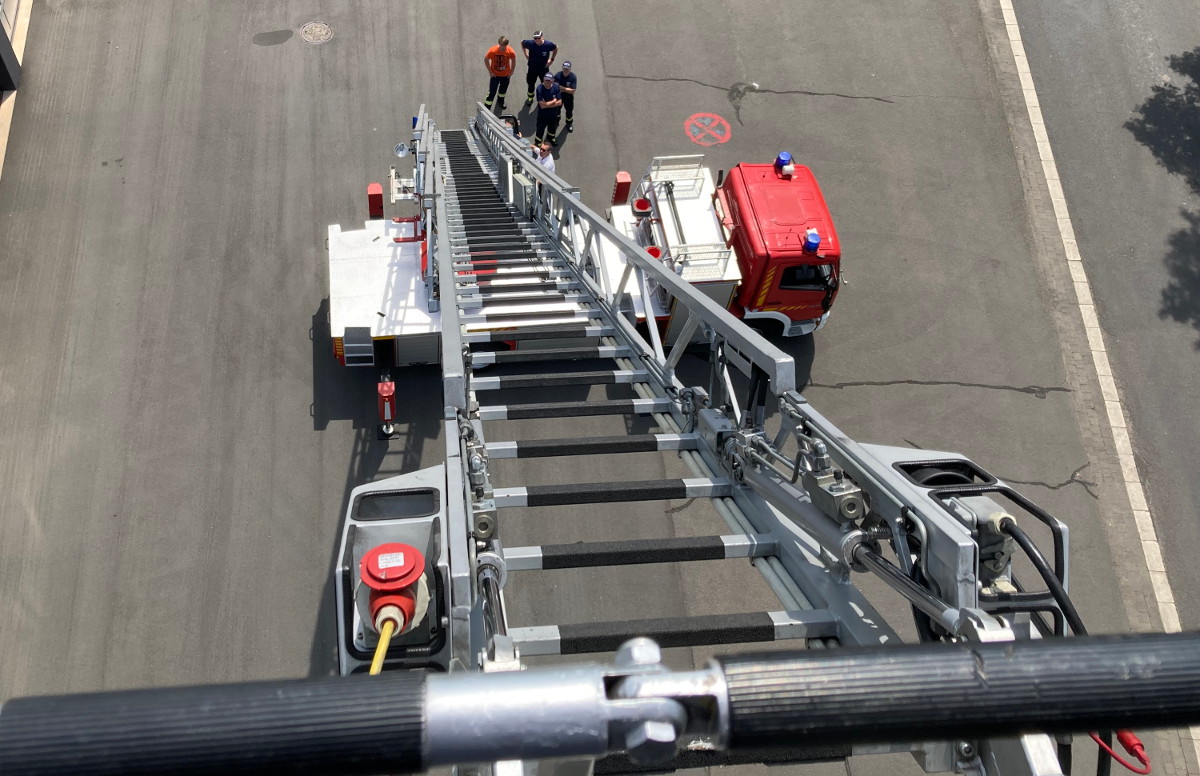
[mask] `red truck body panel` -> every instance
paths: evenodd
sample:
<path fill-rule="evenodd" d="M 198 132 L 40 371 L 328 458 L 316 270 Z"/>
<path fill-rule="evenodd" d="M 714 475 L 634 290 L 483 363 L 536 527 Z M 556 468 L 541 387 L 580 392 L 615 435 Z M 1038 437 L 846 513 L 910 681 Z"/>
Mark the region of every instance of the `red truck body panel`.
<path fill-rule="evenodd" d="M 791 177 L 786 177 L 771 164 L 742 164 L 734 167 L 722 183 L 721 190 L 731 242 L 743 277 L 732 311 L 741 314 L 747 311 L 778 312 L 795 321 L 815 319 L 826 313 L 836 297 L 840 266 L 840 244 L 831 215 L 815 178 L 809 168 L 797 165 Z M 821 244 L 815 254 L 803 250 L 807 229 L 817 229 Z"/>

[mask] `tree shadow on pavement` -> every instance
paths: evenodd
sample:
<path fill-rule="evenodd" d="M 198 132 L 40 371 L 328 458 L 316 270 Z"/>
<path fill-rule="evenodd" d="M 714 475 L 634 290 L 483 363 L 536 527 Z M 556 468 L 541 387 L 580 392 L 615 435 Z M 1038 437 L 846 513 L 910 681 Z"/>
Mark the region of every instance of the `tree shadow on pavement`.
<path fill-rule="evenodd" d="M 1200 197 L 1200 47 L 1168 58 L 1168 65 L 1177 74 L 1191 81 L 1182 86 L 1171 83 L 1153 86 L 1150 97 L 1135 111 L 1135 117 L 1126 122 L 1125 127 L 1139 142 L 1146 146 L 1166 170 L 1183 178 L 1193 193 Z M 1172 279 L 1163 291 L 1159 317 L 1190 325 L 1200 333 L 1200 215 L 1184 209 L 1180 214 L 1189 225 L 1169 238 L 1171 250 L 1163 260 Z M 1200 351 L 1200 339 L 1195 346 Z"/>
<path fill-rule="evenodd" d="M 1191 213 L 1186 210 L 1180 210 L 1181 217 L 1188 222 L 1189 227 L 1173 234 L 1169 241 L 1171 248 L 1164 261 L 1172 280 L 1162 292 L 1162 303 L 1159 313 L 1160 317 L 1191 325 L 1200 334 L 1200 213 Z M 1194 345 L 1200 351 L 1200 338 Z"/>

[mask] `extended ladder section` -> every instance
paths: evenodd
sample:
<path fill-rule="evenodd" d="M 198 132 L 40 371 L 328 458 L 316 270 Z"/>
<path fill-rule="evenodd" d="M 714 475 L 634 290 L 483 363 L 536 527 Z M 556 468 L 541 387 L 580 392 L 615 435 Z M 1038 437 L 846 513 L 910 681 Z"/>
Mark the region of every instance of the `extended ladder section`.
<path fill-rule="evenodd" d="M 463 370 L 470 375 L 464 415 L 487 460 L 545 458 L 562 474 L 560 483 L 528 485 L 492 476 L 490 506 L 496 510 L 497 537 L 518 532 L 507 524 L 521 509 L 639 502 L 704 500 L 729 517 L 729 533 L 681 538 L 629 539 L 502 547 L 505 571 L 606 567 L 619 579 L 621 565 L 741 558 L 757 558 L 767 570 L 777 558 L 777 542 L 754 531 L 731 498 L 735 487 L 726 474 L 705 463 L 699 449 L 709 446 L 679 411 L 682 404 L 703 401 L 704 392 L 689 392 L 671 377 L 673 364 L 652 355 L 654 349 L 603 294 L 575 256 L 563 250 L 574 214 L 562 210 L 556 181 L 526 178 L 514 169 L 510 185 L 500 181 L 501 169 L 480 145 L 480 135 L 461 131 L 440 132 L 453 303 L 443 280 L 443 320 L 447 329 L 455 325 L 467 352 Z M 805 638 L 834 638 L 838 634 L 835 617 L 792 592 L 786 575 L 768 572 L 786 598 L 772 611 L 659 619 L 565 624 L 501 625 L 520 656 L 613 651 L 632 637 L 650 636 L 667 646 L 695 646 Z M 575 456 L 630 456 L 636 453 L 662 453 L 671 463 L 650 469 L 684 469 L 677 478 L 588 481 L 568 459 Z M 502 421 L 537 419 L 542 430 L 580 428 L 577 418 L 592 418 L 587 427 L 607 429 L 602 435 L 490 441 L 505 434 Z M 791 359 L 763 342 L 757 355 L 779 373 L 791 368 Z M 569 388 L 574 401 L 530 401 Z M 652 433 L 620 433 L 631 427 L 653 429 Z M 629 422 L 637 416 L 649 418 L 643 424 Z M 532 424 L 507 424 L 528 431 Z M 606 425 L 595 417 L 612 416 Z"/>
<path fill-rule="evenodd" d="M 353 570 L 369 535 L 389 538 L 380 516 L 356 513 L 373 497 L 397 505 L 414 494 L 437 490 L 425 507 L 398 506 L 382 518 L 427 520 L 432 536 L 408 542 L 425 551 L 432 575 L 427 646 L 402 644 L 389 653 L 388 667 L 494 671 L 515 669 L 539 655 L 611 652 L 635 637 L 649 636 L 663 646 L 684 647 L 791 640 L 799 647 L 893 644 L 902 638 L 851 581 L 854 572 L 872 574 L 911 606 L 904 611 L 921 640 L 1001 640 L 1064 632 L 1075 611 L 1065 599 L 1067 536 L 1065 526 L 959 454 L 860 444 L 844 434 L 797 394 L 793 359 L 748 328 L 581 202 L 576 191 L 540 166 L 512 132 L 481 106 L 467 130 L 440 130 L 422 114 L 415 131 L 422 220 L 430 236 L 428 286 L 440 311 L 447 453 L 445 466 L 356 488 L 349 513 L 338 595 L 351 596 Z M 519 574 L 562 569 L 602 569 L 609 579 L 624 579 L 634 565 L 747 559 L 777 602 L 762 610 L 611 622 L 510 622 L 502 590 Z M 629 510 L 669 499 L 676 524 L 715 523 L 715 531 L 655 537 L 598 536 L 593 522 L 586 541 L 540 538 L 532 527 L 538 510 L 557 508 L 556 521 L 571 521 L 588 504 Z M 1011 557 L 1028 537 L 1017 525 L 1023 520 L 1054 537 L 1053 560 L 1033 563 L 1044 584 L 1015 578 Z M 652 286 L 669 294 L 674 315 L 685 321 L 667 347 L 655 322 L 638 319 L 631 300 Z M 891 751 L 914 751 L 929 771 L 953 770 L 962 754 L 949 745 L 899 741 Z M 372 638 L 349 602 L 339 616 L 348 634 L 369 646 Z M 1030 762 L 1029 747 L 1049 746 L 1044 736 L 1010 742 L 1012 762 Z M 848 748 L 788 752 L 784 760 L 828 759 L 853 753 Z M 366 667 L 362 652 L 341 662 L 346 673 Z M 628 459 L 630 474 L 603 479 Z M 609 763 L 598 768 L 618 772 L 634 766 Z M 690 766 L 730 761 L 693 758 Z"/>

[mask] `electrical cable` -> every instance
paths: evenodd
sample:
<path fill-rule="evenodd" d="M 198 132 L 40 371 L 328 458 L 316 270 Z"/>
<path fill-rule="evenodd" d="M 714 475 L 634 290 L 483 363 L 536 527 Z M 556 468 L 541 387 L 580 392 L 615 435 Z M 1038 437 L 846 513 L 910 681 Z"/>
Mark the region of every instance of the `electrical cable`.
<path fill-rule="evenodd" d="M 1078 612 L 1058 577 L 1027 534 L 1009 516 L 1000 520 L 1000 529 L 1011 537 L 1025 553 L 1045 582 L 1075 635 L 1079 636 L 1086 635 L 1087 631 Z M 1118 731 L 1118 738 L 1126 750 L 1143 764 L 1145 769 L 1141 770 L 1121 758 L 1111 747 L 1111 731 L 1089 733 L 1093 739 L 1108 757 L 1100 757 L 1097 764 L 1097 776 L 1109 776 L 1111 760 L 1115 760 L 1132 772 L 1143 775 L 1150 772 L 1149 757 L 1145 754 L 1143 745 L 1131 731 Z"/>
<path fill-rule="evenodd" d="M 381 673 L 384 661 L 396 624 L 394 619 L 389 618 L 384 621 L 380 635 L 374 654 L 369 673 L 371 675 L 377 675 Z"/>
<path fill-rule="evenodd" d="M 1125 749 L 1141 763 L 1141 767 L 1134 766 L 1114 751 L 1112 747 L 1094 732 L 1088 734 L 1108 756 L 1111 760 L 1116 762 L 1128 770 L 1140 776 L 1145 776 L 1150 773 L 1152 769 L 1148 757 L 1144 751 L 1143 745 L 1131 731 L 1118 731 L 1117 737 Z"/>

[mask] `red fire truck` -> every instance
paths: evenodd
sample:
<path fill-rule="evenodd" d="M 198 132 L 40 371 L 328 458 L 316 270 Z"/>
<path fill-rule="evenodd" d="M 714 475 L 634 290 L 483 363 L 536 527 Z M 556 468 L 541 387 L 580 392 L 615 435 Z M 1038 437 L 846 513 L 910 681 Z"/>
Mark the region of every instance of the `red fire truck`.
<path fill-rule="evenodd" d="M 771 164 L 739 164 L 715 182 L 701 155 L 655 158 L 628 198 L 627 174 L 619 175 L 609 219 L 625 233 L 734 314 L 763 329 L 788 336 L 810 335 L 826 323 L 839 289 L 841 249 L 833 221 L 812 170 L 794 163 L 786 151 Z M 667 339 L 671 340 L 671 303 L 666 296 L 651 300 L 650 313 L 666 327 Z"/>

